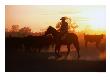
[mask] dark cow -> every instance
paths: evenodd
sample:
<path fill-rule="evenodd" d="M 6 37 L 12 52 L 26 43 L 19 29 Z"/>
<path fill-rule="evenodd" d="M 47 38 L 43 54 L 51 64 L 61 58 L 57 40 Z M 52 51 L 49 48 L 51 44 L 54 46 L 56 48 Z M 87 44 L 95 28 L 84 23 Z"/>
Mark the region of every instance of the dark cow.
<path fill-rule="evenodd" d="M 23 39 L 24 38 L 18 37 L 6 37 L 5 40 L 5 45 L 6 51 L 10 51 L 11 50 L 12 51 L 20 49 L 22 49 Z"/>
<path fill-rule="evenodd" d="M 101 41 L 102 38 L 103 40 L 103 34 L 99 35 L 92 35 L 84 34 L 85 45 L 87 48 L 87 43 L 89 42 L 93 43 L 91 42 L 95 42 L 96 43 L 96 47 L 98 47 Z"/>

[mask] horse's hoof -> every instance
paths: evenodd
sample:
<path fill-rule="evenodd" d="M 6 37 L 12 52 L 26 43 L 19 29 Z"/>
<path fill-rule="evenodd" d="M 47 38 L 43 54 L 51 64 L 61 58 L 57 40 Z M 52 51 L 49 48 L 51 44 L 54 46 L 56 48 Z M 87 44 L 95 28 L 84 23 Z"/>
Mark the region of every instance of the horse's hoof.
<path fill-rule="evenodd" d="M 65 59 L 65 57 L 63 56 L 61 56 L 57 58 L 57 61 L 60 61 Z"/>

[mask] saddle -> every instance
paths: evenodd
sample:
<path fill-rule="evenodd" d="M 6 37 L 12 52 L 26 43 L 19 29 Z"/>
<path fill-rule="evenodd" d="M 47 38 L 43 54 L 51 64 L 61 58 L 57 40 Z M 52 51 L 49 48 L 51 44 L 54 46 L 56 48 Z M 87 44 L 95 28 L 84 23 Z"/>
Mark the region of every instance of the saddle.
<path fill-rule="evenodd" d="M 66 29 L 62 29 L 64 30 L 60 30 L 61 35 L 61 39 L 59 40 L 65 40 L 66 39 L 68 34 L 68 30 Z"/>

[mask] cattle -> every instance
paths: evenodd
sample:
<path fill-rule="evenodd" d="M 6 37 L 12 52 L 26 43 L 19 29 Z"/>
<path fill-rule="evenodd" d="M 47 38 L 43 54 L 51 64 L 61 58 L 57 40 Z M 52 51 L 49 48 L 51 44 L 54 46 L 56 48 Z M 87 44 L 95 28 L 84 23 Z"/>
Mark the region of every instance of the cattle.
<path fill-rule="evenodd" d="M 11 50 L 12 51 L 20 49 L 22 49 L 23 39 L 20 37 L 6 37 L 5 40 L 5 45 L 6 51 L 10 51 Z"/>
<path fill-rule="evenodd" d="M 103 40 L 103 34 L 99 35 L 92 35 L 84 34 L 85 46 L 87 47 L 88 42 L 92 43 L 95 42 L 96 43 L 96 47 L 99 47 L 99 45 L 101 41 L 102 38 Z"/>
<path fill-rule="evenodd" d="M 20 37 L 9 37 L 5 38 L 5 43 L 6 51 L 10 51 L 11 50 L 12 51 L 20 49 L 20 50 L 31 51 L 33 49 L 38 50 L 39 53 L 41 50 L 41 49 L 46 48 L 46 49 L 49 48 L 49 47 L 53 41 L 52 36 L 50 35 L 44 36 L 46 35 L 41 35 L 43 36 L 34 36 Z"/>
<path fill-rule="evenodd" d="M 39 51 L 37 52 L 40 52 L 42 48 L 43 49 L 48 49 L 51 44 L 52 44 L 53 40 L 52 36 L 48 35 L 48 36 L 43 35 L 41 36 L 29 36 L 24 38 L 24 40 L 23 44 L 26 50 L 34 49 Z"/>

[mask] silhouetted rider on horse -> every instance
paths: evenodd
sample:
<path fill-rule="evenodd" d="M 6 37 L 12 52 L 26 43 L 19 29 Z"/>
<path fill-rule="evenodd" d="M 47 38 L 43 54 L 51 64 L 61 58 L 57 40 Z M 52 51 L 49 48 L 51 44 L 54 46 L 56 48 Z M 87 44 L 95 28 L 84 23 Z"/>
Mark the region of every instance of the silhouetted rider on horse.
<path fill-rule="evenodd" d="M 67 55 L 70 53 L 70 46 L 72 43 L 75 47 L 78 54 L 78 59 L 80 57 L 79 52 L 80 49 L 79 44 L 78 37 L 75 33 L 71 32 L 73 33 L 69 33 L 69 29 L 71 28 L 75 29 L 73 28 L 76 28 L 76 24 L 75 26 L 72 26 L 72 22 L 70 21 L 69 23 L 70 18 L 64 17 L 63 16 L 60 20 L 62 21 L 58 23 L 57 24 L 56 28 L 58 28 L 57 31 L 54 27 L 50 26 L 48 27 L 45 33 L 46 35 L 51 34 L 52 34 L 54 40 L 55 46 L 55 52 L 58 57 L 59 55 L 60 49 L 62 45 L 66 45 L 68 50 Z M 66 20 L 67 19 L 69 20 Z M 61 32 L 58 32 L 59 31 Z"/>

